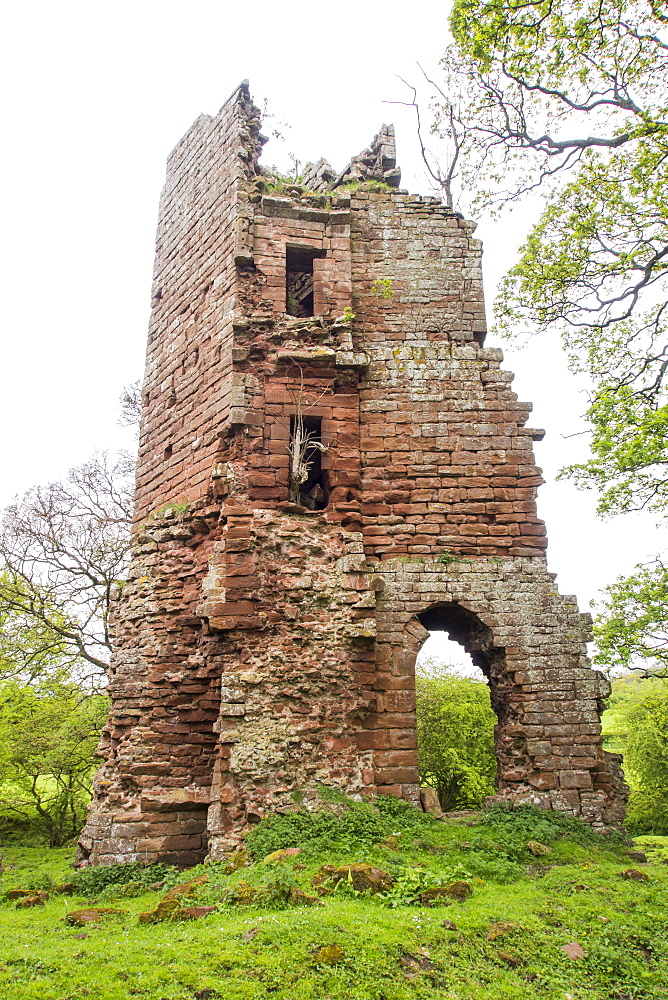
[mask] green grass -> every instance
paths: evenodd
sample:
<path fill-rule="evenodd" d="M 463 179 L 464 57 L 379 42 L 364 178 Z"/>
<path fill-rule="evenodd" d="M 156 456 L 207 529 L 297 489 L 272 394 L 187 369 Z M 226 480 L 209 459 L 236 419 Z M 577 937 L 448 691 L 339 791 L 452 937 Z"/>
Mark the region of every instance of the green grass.
<path fill-rule="evenodd" d="M 496 812 L 472 822 L 438 822 L 415 812 L 381 812 L 355 806 L 334 823 L 288 818 L 260 825 L 248 842 L 254 862 L 229 875 L 221 864 L 200 867 L 192 874 L 209 873 L 210 880 L 193 903 L 218 903 L 219 910 L 195 923 L 138 925 L 137 913 L 154 907 L 164 893 L 127 896 L 119 886 L 109 886 L 97 896 L 105 906 L 116 906 L 126 911 L 91 928 L 68 927 L 63 919 L 69 910 L 92 905 L 90 897 L 52 896 L 43 908 L 17 909 L 12 901 L 0 901 L 0 996 L 29 1000 L 119 1000 L 139 996 L 154 1000 L 410 1000 L 429 997 L 451 1000 L 568 1000 L 654 1000 L 668 995 L 668 838 L 638 837 L 638 848 L 648 852 L 648 866 L 629 860 L 622 838 L 607 840 L 592 835 L 584 825 L 526 811 L 512 815 Z M 323 907 L 282 907 L 279 889 L 293 884 L 312 894 L 311 878 L 321 864 L 366 860 L 391 873 L 398 888 L 388 899 L 354 895 L 348 886 L 323 899 Z M 72 878 L 71 851 L 6 847 L 2 889 L 42 887 Z M 455 878 L 467 879 L 475 890 L 467 902 L 429 908 L 401 903 L 416 886 Z M 279 901 L 258 908 L 219 903 L 222 894 L 242 879 Z M 263 865 L 260 854 L 278 843 L 283 847 L 301 846 L 302 853 L 278 865 Z M 319 950 L 333 944 L 344 952 L 338 965 L 320 963 Z M 621 880 L 621 871 L 638 866 L 650 876 L 648 883 Z M 534 838 L 551 845 L 550 854 L 534 858 L 525 845 Z M 587 957 L 571 961 L 559 948 L 577 940 Z M 500 921 L 515 925 L 494 940 L 488 940 L 489 926 Z M 397 836 L 391 847 L 377 844 L 379 832 Z M 455 931 L 444 928 L 444 920 L 456 923 Z M 171 874 L 168 883 L 188 876 Z"/>

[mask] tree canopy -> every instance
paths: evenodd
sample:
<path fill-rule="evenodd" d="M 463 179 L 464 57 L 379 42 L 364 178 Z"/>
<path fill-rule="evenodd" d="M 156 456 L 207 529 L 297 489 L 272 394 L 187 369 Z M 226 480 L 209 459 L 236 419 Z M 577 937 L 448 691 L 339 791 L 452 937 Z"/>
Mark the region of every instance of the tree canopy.
<path fill-rule="evenodd" d="M 600 487 L 602 514 L 646 507 L 663 509 L 668 498 L 666 473 L 668 426 L 664 383 L 667 364 L 665 287 L 668 256 L 668 200 L 665 196 L 668 164 L 668 45 L 664 39 L 668 6 L 659 2 L 613 0 L 604 6 L 590 0 L 504 2 L 500 0 L 456 0 L 450 19 L 455 42 L 444 59 L 446 107 L 456 106 L 461 133 L 463 181 L 479 207 L 505 205 L 539 189 L 544 197 L 543 209 L 505 280 L 496 306 L 500 327 L 510 331 L 557 329 L 564 335 L 573 368 L 587 373 L 594 387 L 588 417 L 592 431 L 592 460 L 569 470 L 581 485 Z"/>
<path fill-rule="evenodd" d="M 540 213 L 502 285 L 496 304 L 497 326 L 506 333 L 558 331 L 564 339 L 572 370 L 585 374 L 591 387 L 586 419 L 590 433 L 590 459 L 562 470 L 581 487 L 599 491 L 598 511 L 604 516 L 644 509 L 664 516 L 668 502 L 668 333 L 666 291 L 668 256 L 668 6 L 665 0 L 611 0 L 603 6 L 596 0 L 455 0 L 450 21 L 454 42 L 446 51 L 437 130 L 455 132 L 464 191 L 475 207 L 496 210 L 535 193 L 540 196 Z M 659 560 L 610 587 L 602 611 L 602 663 L 621 662 L 614 645 L 628 641 L 635 656 L 657 655 L 668 637 L 657 608 L 659 597 L 668 597 L 668 575 Z M 650 601 L 644 612 L 638 602 Z"/>
<path fill-rule="evenodd" d="M 644 677 L 633 674 L 617 678 L 613 681 L 612 692 L 603 720 L 605 745 L 609 749 L 623 752 L 626 776 L 631 788 L 628 817 L 630 830 L 637 833 L 648 832 L 662 834 L 668 832 L 668 681 L 655 673 Z"/>
<path fill-rule="evenodd" d="M 78 834 L 85 818 L 86 807 L 90 797 L 92 776 L 97 763 L 95 752 L 108 710 L 108 699 L 101 695 L 82 698 L 78 683 L 62 674 L 58 679 L 48 678 L 31 685 L 11 681 L 0 685 L 0 816 L 6 822 L 19 820 L 25 827 L 38 831 L 51 846 L 60 846 Z"/>
<path fill-rule="evenodd" d="M 124 574 L 130 542 L 133 487 L 133 463 L 123 455 L 113 460 L 101 454 L 69 472 L 65 480 L 33 488 L 6 509 L 0 528 L 0 559 L 4 564 L 4 575 L 0 580 L 0 656 L 4 655 L 17 629 L 34 655 L 47 644 L 69 663 L 70 669 L 77 662 L 80 677 L 85 665 L 92 680 L 104 672 L 109 654 L 108 615 L 112 591 Z M 14 643 L 14 653 L 18 656 L 20 643 Z"/>

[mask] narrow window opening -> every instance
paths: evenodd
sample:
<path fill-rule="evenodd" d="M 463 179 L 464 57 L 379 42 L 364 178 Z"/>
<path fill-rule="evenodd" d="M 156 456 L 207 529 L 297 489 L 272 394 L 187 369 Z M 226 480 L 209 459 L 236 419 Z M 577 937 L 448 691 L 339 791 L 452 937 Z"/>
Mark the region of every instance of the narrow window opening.
<path fill-rule="evenodd" d="M 327 506 L 328 492 L 327 471 L 322 468 L 322 456 L 328 449 L 322 442 L 321 418 L 298 414 L 290 417 L 290 437 L 289 456 L 290 460 L 289 479 L 289 494 L 290 500 L 312 510 L 322 510 Z"/>
<path fill-rule="evenodd" d="M 173 449 L 171 444 L 166 446 L 164 450 L 164 458 L 167 459 L 171 457 Z"/>
<path fill-rule="evenodd" d="M 314 315 L 314 259 L 324 257 L 324 251 L 300 248 L 286 247 L 286 314 L 297 317 L 309 317 Z"/>

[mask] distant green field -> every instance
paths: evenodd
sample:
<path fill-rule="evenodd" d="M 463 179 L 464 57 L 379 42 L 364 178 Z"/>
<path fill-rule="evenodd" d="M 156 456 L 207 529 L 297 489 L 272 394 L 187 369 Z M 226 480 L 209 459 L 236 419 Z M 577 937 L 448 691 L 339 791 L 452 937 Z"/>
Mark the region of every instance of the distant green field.
<path fill-rule="evenodd" d="M 350 838 L 350 825 L 337 837 L 336 819 L 327 844 L 296 826 L 277 821 L 249 845 L 256 860 L 233 873 L 218 864 L 169 875 L 161 891 L 144 891 L 141 885 L 98 887 L 97 897 L 52 894 L 44 906 L 22 909 L 4 897 L 0 905 L 0 996 L 20 1000 L 117 1000 L 139 996 L 155 1000 L 408 1000 L 416 997 L 453 1000 L 570 1000 L 654 1000 L 668 996 L 668 837 L 639 837 L 635 849 L 647 850 L 648 865 L 628 857 L 629 844 L 593 836 L 583 824 L 553 825 L 547 815 L 530 812 L 439 822 L 418 813 L 375 818 L 362 810 L 358 848 Z M 282 905 L 280 896 L 294 886 L 313 896 L 312 878 L 321 865 L 369 861 L 393 877 L 394 884 L 386 899 L 357 893 L 345 881 L 318 906 Z M 49 887 L 72 878 L 71 851 L 5 848 L 2 890 Z M 209 877 L 187 904 L 216 905 L 216 911 L 194 922 L 139 925 L 136 914 L 153 909 L 170 885 L 204 873 Z M 429 907 L 407 901 L 424 886 L 465 880 L 474 891 L 468 900 Z M 95 903 L 124 911 L 101 919 L 99 926 L 71 927 L 63 920 L 69 912 Z M 234 888 L 242 880 L 259 891 L 263 906 L 234 904 Z M 275 864 L 262 864 L 261 853 L 276 846 L 301 848 L 301 853 Z M 630 868 L 644 872 L 647 881 L 626 881 L 620 874 Z M 533 840 L 548 846 L 550 852 L 536 857 L 526 845 Z M 571 958 L 561 948 L 576 941 L 585 957 Z M 379 824 L 386 831 L 385 844 L 369 842 Z"/>

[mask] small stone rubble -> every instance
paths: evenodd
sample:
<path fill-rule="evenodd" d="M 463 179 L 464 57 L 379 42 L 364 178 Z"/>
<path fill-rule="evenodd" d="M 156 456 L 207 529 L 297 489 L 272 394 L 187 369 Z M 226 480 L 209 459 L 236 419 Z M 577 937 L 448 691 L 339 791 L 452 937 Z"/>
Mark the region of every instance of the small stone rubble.
<path fill-rule="evenodd" d="M 535 506 L 541 478 L 532 450 L 542 432 L 525 426 L 532 406 L 518 401 L 498 349 L 486 347 L 480 245 L 473 225 L 435 199 L 400 190 L 392 126 L 384 126 L 372 144 L 339 175 L 321 159 L 294 185 L 276 195 L 257 161 L 263 144 L 259 114 L 244 83 L 215 116 L 200 116 L 171 154 L 161 201 L 139 449 L 134 547 L 127 581 L 114 600 L 111 705 L 91 812 L 80 842 L 79 864 L 166 861 L 183 866 L 225 856 L 267 812 L 319 807 L 323 786 L 357 797 L 394 794 L 419 803 L 415 713 L 414 659 L 430 630 L 441 629 L 463 645 L 488 678 L 495 712 L 499 802 L 532 804 L 581 816 L 601 831 L 621 823 L 626 793 L 618 757 L 602 751 L 600 714 L 609 683 L 585 658 L 591 623 L 572 597 L 560 595 L 546 563 L 546 532 Z M 301 466 L 293 460 L 297 424 L 312 442 Z M 290 295 L 298 298 L 298 315 L 290 315 Z"/>

